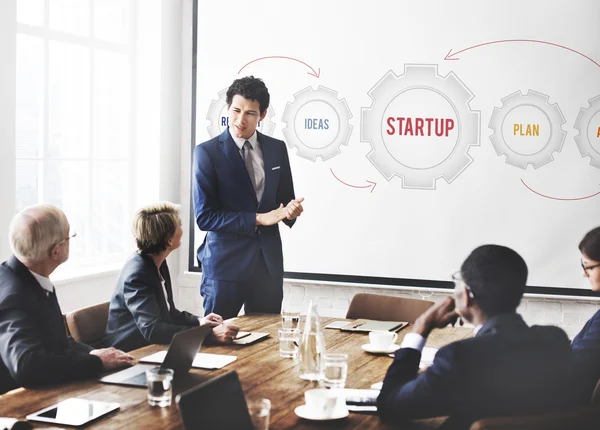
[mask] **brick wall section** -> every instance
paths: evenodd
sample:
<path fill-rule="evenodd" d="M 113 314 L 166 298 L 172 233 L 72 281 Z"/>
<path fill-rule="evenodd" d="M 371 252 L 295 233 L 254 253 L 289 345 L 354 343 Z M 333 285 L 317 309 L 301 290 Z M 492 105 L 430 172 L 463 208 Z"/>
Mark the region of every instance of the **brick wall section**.
<path fill-rule="evenodd" d="M 425 299 L 437 302 L 450 293 L 421 290 L 407 290 L 345 286 L 318 285 L 308 284 L 286 283 L 284 287 L 284 295 L 283 308 L 293 310 L 297 310 L 304 314 L 307 310 L 310 300 L 317 301 L 319 314 L 323 316 L 341 318 L 345 317 L 350 301 L 355 294 L 360 292 L 381 294 L 420 299 Z M 527 297 L 522 300 L 518 311 L 530 325 L 534 324 L 555 325 L 560 327 L 572 338 L 579 332 L 585 323 L 600 307 L 600 301 L 584 300 L 568 300 Z M 203 315 L 202 301 L 198 286 L 193 287 L 179 287 L 177 294 L 177 302 L 180 308 L 199 315 Z"/>

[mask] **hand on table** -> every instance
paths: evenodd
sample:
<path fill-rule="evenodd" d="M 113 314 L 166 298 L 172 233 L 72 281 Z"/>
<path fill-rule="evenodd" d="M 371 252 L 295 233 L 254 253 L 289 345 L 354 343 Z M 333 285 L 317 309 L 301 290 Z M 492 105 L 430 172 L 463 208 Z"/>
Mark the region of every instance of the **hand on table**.
<path fill-rule="evenodd" d="M 199 322 L 201 326 L 207 325 L 213 327 L 223 324 L 223 320 L 221 316 L 215 313 L 211 313 L 203 318 L 199 318 Z"/>
<path fill-rule="evenodd" d="M 105 348 L 92 350 L 89 354 L 98 356 L 102 361 L 103 366 L 104 370 L 110 370 L 131 366 L 135 360 L 133 356 L 124 352 L 113 347 Z"/>
<path fill-rule="evenodd" d="M 212 333 L 213 335 L 219 343 L 231 343 L 232 341 L 237 335 L 239 331 L 239 327 L 231 323 L 225 322 L 213 328 Z"/>

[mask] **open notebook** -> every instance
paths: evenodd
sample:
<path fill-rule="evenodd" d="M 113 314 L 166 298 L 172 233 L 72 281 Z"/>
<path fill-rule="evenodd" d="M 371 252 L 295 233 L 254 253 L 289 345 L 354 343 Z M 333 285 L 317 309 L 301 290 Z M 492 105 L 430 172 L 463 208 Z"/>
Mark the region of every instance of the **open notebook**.
<path fill-rule="evenodd" d="M 236 356 L 202 353 L 197 353 L 193 361 L 192 366 L 193 368 L 206 369 L 210 370 L 215 369 L 219 369 L 236 360 Z M 140 362 L 159 364 L 164 361 L 167 351 L 160 351 L 140 359 Z"/>

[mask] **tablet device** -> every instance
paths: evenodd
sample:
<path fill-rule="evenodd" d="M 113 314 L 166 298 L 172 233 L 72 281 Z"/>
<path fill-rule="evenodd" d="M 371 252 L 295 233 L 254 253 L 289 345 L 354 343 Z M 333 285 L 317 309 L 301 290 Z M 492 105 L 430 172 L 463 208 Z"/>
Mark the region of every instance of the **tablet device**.
<path fill-rule="evenodd" d="M 87 423 L 111 412 L 119 409 L 119 404 L 99 401 L 88 400 L 76 398 L 70 398 L 56 404 L 31 414 L 26 417 L 27 420 L 44 422 L 63 425 L 74 426 L 81 426 Z"/>
<path fill-rule="evenodd" d="M 251 332 L 251 334 L 240 339 L 234 339 L 232 343 L 236 345 L 248 345 L 259 341 L 268 337 L 270 333 L 255 332 Z"/>
<path fill-rule="evenodd" d="M 236 335 L 237 336 L 233 339 L 238 340 L 251 335 L 253 333 L 249 332 L 241 331 Z"/>
<path fill-rule="evenodd" d="M 348 321 L 343 321 L 339 320 L 341 321 L 334 321 L 326 325 L 325 328 L 330 329 L 340 329 L 352 323 Z"/>

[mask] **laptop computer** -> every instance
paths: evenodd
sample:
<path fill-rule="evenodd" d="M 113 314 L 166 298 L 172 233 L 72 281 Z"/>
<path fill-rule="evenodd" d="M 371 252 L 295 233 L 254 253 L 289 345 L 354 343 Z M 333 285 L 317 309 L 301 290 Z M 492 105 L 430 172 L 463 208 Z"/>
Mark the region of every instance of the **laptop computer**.
<path fill-rule="evenodd" d="M 194 430 L 202 428 L 211 429 L 222 429 L 253 430 L 254 428 L 237 372 L 231 371 L 207 381 L 178 395 L 176 399 L 182 421 L 186 430 Z"/>
<path fill-rule="evenodd" d="M 211 327 L 207 326 L 200 326 L 175 334 L 169 346 L 166 356 L 160 367 L 172 369 L 175 373 L 174 378 L 177 379 L 179 375 L 186 374 L 190 369 L 194 359 L 207 335 L 211 332 Z M 147 365 L 139 364 L 126 369 L 106 376 L 99 380 L 104 383 L 140 387 L 147 387 L 146 375 L 145 371 L 156 366 L 154 365 Z"/>

